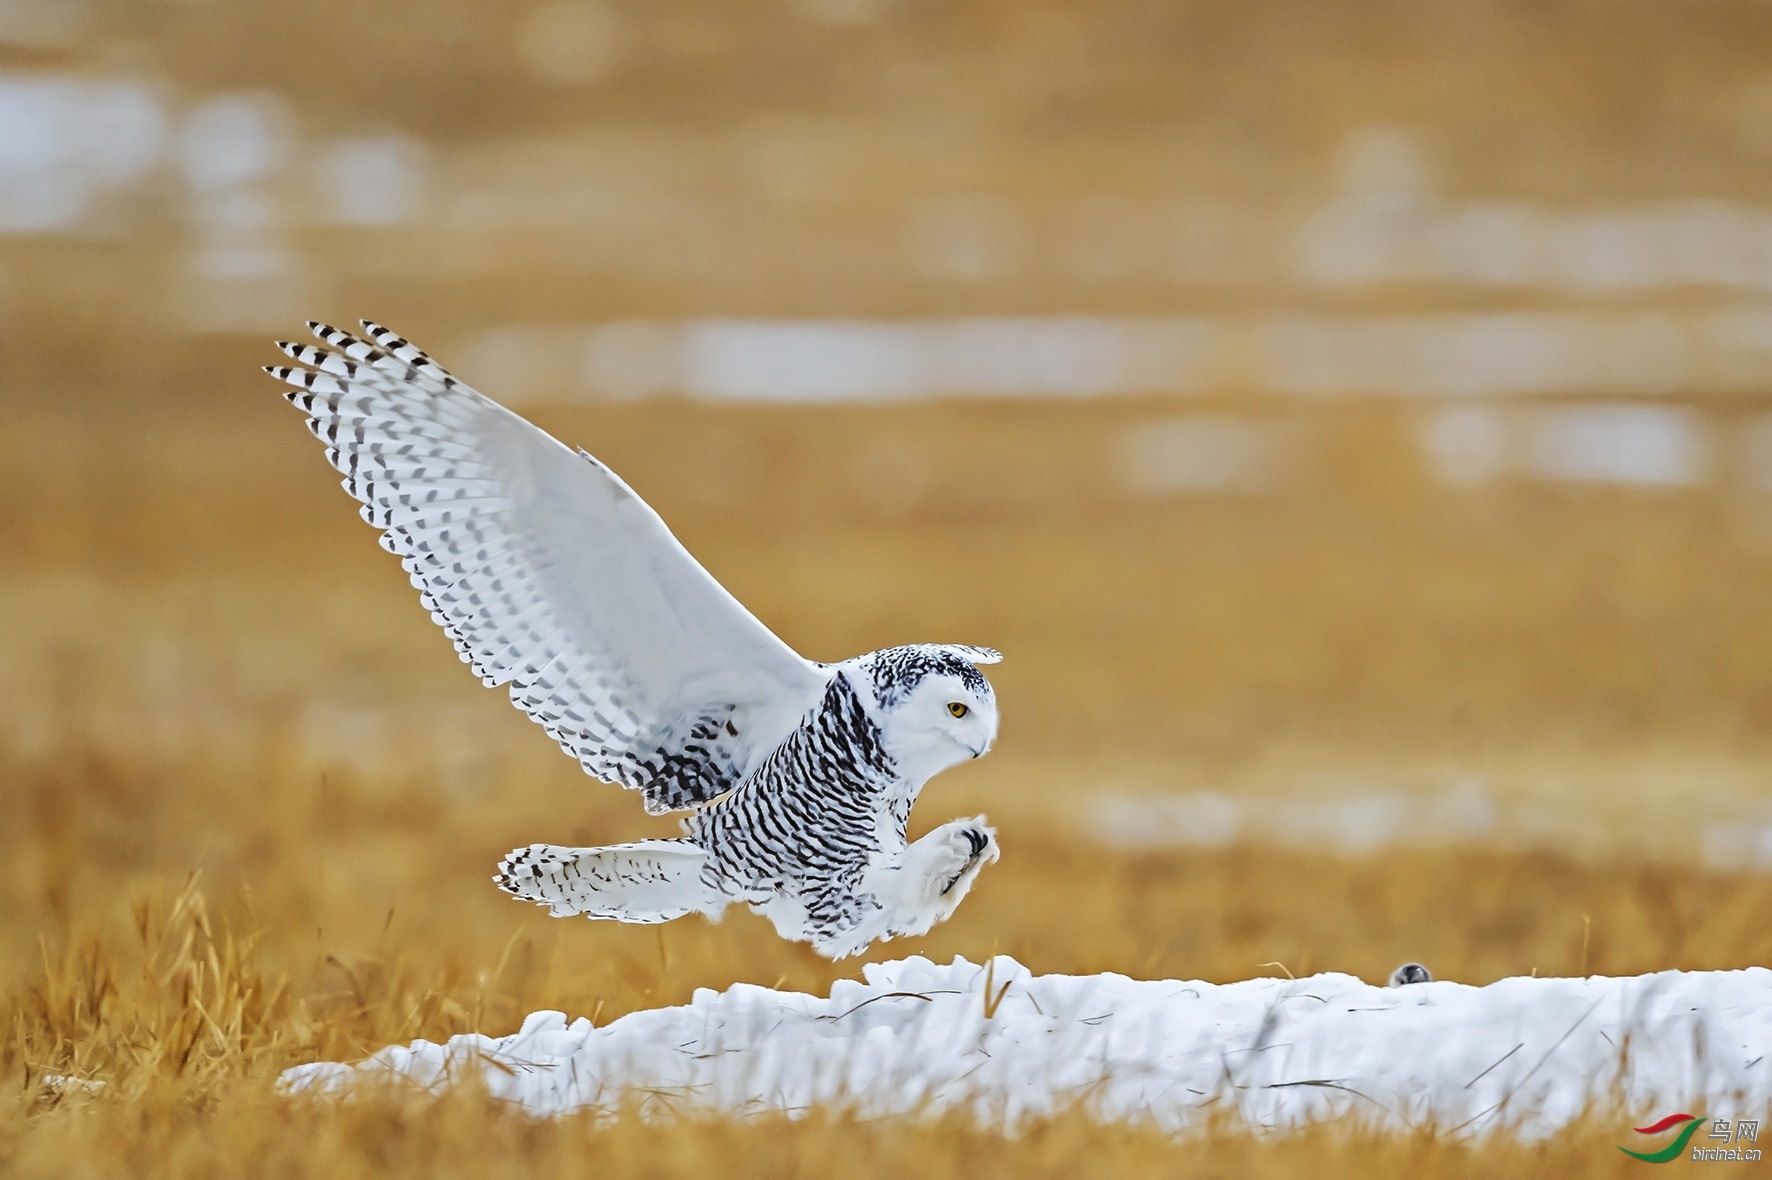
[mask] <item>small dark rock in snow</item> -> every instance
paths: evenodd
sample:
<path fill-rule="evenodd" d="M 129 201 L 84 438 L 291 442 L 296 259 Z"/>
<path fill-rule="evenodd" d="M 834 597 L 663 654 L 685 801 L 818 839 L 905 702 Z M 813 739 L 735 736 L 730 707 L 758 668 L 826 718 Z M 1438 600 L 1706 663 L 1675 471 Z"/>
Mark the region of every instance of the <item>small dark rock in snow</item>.
<path fill-rule="evenodd" d="M 1397 967 L 1389 977 L 1388 986 L 1394 988 L 1412 984 L 1431 982 L 1433 977 L 1426 967 L 1416 962 L 1407 962 Z"/>

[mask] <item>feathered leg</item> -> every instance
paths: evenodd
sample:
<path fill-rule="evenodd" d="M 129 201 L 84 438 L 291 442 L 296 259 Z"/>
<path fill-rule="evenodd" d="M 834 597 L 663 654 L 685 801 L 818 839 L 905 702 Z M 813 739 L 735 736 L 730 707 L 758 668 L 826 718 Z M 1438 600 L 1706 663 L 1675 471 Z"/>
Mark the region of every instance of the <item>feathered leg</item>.
<path fill-rule="evenodd" d="M 813 940 L 815 949 L 833 959 L 863 952 L 874 940 L 923 934 L 952 914 L 971 888 L 982 866 L 998 859 L 1000 850 L 996 835 L 983 816 L 950 821 L 910 844 L 898 865 L 871 867 L 863 877 L 862 888 L 878 902 L 880 908 L 850 930 Z"/>
<path fill-rule="evenodd" d="M 697 911 L 716 918 L 730 900 L 701 883 L 705 852 L 688 840 L 653 840 L 596 848 L 567 848 L 537 844 L 514 850 L 504 858 L 494 879 L 503 891 L 547 907 L 555 917 L 578 915 L 634 923 L 659 923 Z"/>

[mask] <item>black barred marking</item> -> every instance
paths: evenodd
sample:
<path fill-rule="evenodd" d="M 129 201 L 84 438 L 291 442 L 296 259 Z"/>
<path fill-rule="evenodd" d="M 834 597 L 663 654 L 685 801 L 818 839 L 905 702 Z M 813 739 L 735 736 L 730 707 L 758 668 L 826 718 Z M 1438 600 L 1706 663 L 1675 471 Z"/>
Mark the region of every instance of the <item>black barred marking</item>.
<path fill-rule="evenodd" d="M 966 649 L 948 645 L 921 644 L 896 647 L 871 653 L 868 659 L 875 696 L 883 707 L 893 707 L 930 675 L 942 674 L 955 676 L 972 692 L 984 696 L 991 691 L 987 681 L 972 660 L 956 653 L 963 650 L 979 651 L 995 656 L 989 649 Z"/>
<path fill-rule="evenodd" d="M 856 929 L 880 904 L 860 887 L 871 853 L 887 842 L 903 843 L 911 802 L 908 792 L 893 790 L 901 785 L 899 773 L 847 672 L 834 677 L 818 709 L 731 794 L 697 813 L 686 823 L 686 835 L 710 855 L 702 876 L 704 884 L 738 900 L 762 901 L 776 894 L 796 895 L 805 903 L 809 926 L 823 939 Z M 880 831 L 883 811 L 888 830 Z"/>

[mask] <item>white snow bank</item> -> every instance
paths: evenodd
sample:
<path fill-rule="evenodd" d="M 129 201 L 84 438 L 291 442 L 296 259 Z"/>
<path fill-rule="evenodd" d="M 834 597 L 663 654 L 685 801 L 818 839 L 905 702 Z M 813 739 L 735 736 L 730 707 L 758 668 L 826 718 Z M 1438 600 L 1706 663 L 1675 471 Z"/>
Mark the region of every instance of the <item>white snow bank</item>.
<path fill-rule="evenodd" d="M 360 1081 L 403 1080 L 433 1089 L 476 1072 L 492 1093 L 538 1115 L 613 1108 L 626 1100 L 735 1113 L 796 1110 L 834 1102 L 875 1115 L 960 1108 L 1002 1124 L 1077 1104 L 1106 1119 L 1145 1118 L 1178 1130 L 1218 1109 L 1275 1130 L 1344 1117 L 1396 1130 L 1428 1124 L 1473 1135 L 1503 1129 L 1530 1138 L 1547 1136 L 1591 1108 L 1646 1118 L 1677 1111 L 1760 1118 L 1772 1103 L 1772 971 L 1668 972 L 1633 978 L 1510 978 L 1479 988 L 1443 981 L 1386 990 L 1343 974 L 1225 984 L 1132 980 L 1119 975 L 1039 976 L 1000 956 L 988 972 L 999 1002 L 986 1014 L 987 969 L 958 958 L 945 967 L 920 958 L 864 966 L 865 981 L 836 982 L 829 999 L 741 984 L 720 993 L 702 988 L 687 1006 L 635 1012 L 602 1028 L 552 1012 L 535 1012 L 509 1037 L 471 1035 L 386 1049 L 356 1066 L 321 1062 L 285 1072 L 286 1090 L 338 1091 Z"/>

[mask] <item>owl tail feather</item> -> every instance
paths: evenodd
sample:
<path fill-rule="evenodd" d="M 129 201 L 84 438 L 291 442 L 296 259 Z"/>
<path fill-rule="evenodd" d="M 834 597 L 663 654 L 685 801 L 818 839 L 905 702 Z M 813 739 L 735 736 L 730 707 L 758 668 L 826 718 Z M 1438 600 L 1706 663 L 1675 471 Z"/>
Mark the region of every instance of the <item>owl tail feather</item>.
<path fill-rule="evenodd" d="M 548 907 L 554 917 L 578 915 L 634 923 L 662 923 L 697 911 L 716 918 L 729 899 L 702 884 L 701 871 L 706 854 L 689 840 L 667 838 L 596 848 L 571 848 L 534 844 L 506 854 L 493 881 L 515 897 Z"/>

